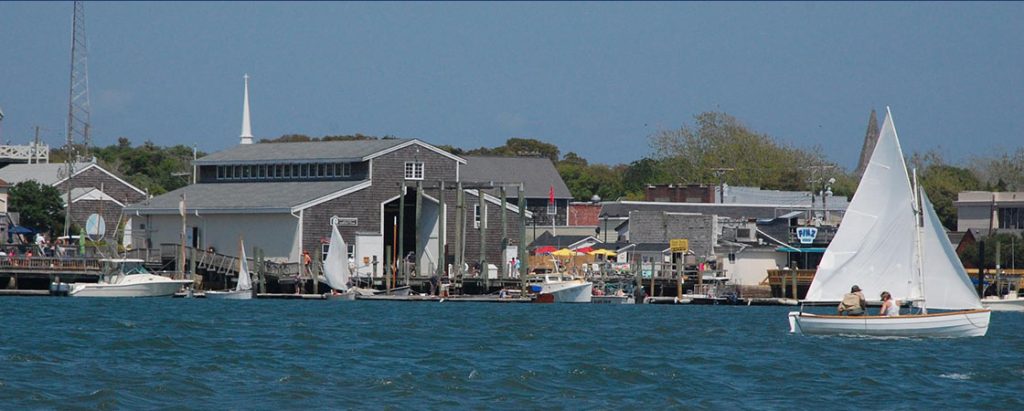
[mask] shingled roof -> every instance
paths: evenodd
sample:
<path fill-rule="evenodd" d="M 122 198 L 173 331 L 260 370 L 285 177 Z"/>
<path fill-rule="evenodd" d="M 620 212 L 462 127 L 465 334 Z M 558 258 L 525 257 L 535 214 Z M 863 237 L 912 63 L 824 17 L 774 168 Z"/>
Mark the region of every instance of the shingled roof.
<path fill-rule="evenodd" d="M 208 155 L 195 161 L 197 165 L 249 164 L 258 163 L 276 163 L 292 161 L 364 161 L 381 154 L 413 144 L 417 144 L 462 163 L 466 160 L 415 139 L 380 139 L 372 140 L 321 141 L 311 142 L 244 144 Z"/>
<path fill-rule="evenodd" d="M 335 197 L 370 186 L 370 181 L 322 181 L 318 182 L 283 182 L 199 184 L 187 186 L 124 208 L 126 213 L 138 211 L 147 214 L 160 214 L 177 213 L 182 194 L 186 195 L 186 212 L 224 213 L 245 212 L 289 212 L 307 207 L 318 200 Z"/>
<path fill-rule="evenodd" d="M 465 156 L 467 163 L 460 169 L 460 179 L 465 182 L 492 182 L 515 183 L 522 182 L 525 188 L 524 195 L 526 199 L 537 198 L 549 198 L 550 190 L 553 186 L 556 199 L 572 199 L 573 196 L 550 159 L 543 157 L 508 157 L 486 156 Z M 509 198 L 518 196 L 518 189 L 510 189 L 505 192 Z"/>

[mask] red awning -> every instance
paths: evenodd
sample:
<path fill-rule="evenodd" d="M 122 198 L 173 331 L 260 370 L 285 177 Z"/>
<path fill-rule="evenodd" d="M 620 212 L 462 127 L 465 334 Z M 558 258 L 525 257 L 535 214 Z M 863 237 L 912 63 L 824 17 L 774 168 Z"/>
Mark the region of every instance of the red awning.
<path fill-rule="evenodd" d="M 557 250 L 557 248 L 553 246 L 542 246 L 535 249 L 534 252 L 535 255 L 547 254 L 553 252 Z"/>

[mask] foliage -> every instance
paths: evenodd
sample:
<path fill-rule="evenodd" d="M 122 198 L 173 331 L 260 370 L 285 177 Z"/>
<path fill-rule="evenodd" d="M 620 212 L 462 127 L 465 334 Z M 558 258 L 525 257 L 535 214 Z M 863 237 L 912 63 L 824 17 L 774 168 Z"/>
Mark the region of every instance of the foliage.
<path fill-rule="evenodd" d="M 10 211 L 20 213 L 20 219 L 19 224 L 43 232 L 54 233 L 63 232 L 64 224 L 63 214 L 64 210 L 64 204 L 61 198 L 61 193 L 54 187 L 50 185 L 44 185 L 32 180 L 28 180 L 17 184 L 9 189 L 9 199 Z"/>
<path fill-rule="evenodd" d="M 519 138 L 509 138 L 503 146 L 492 148 L 481 147 L 476 149 L 451 151 L 453 154 L 460 155 L 485 156 L 502 156 L 506 157 L 521 156 L 548 157 L 553 162 L 558 162 L 560 151 L 556 145 L 539 141 L 535 139 Z"/>
<path fill-rule="evenodd" d="M 1002 268 L 1024 268 L 1024 240 L 1018 235 L 1010 233 L 999 233 L 985 238 L 985 268 L 994 268 L 998 262 Z M 979 243 L 966 245 L 959 255 L 961 260 L 966 267 L 976 268 L 978 264 L 978 257 Z M 995 258 L 998 250 L 999 258 Z"/>
<path fill-rule="evenodd" d="M 281 143 L 304 142 L 327 141 L 349 141 L 391 139 L 396 138 L 392 136 L 377 137 L 364 135 L 359 133 L 352 135 L 328 135 L 321 137 L 312 137 L 302 134 L 287 134 L 274 139 L 260 139 L 258 143 Z"/>
<path fill-rule="evenodd" d="M 919 182 L 924 189 L 928 198 L 932 203 L 941 222 L 948 229 L 956 231 L 957 225 L 957 213 L 955 202 L 960 192 L 982 189 L 982 184 L 970 170 L 946 164 L 941 155 L 933 151 L 923 154 L 915 154 L 911 156 L 909 163 L 910 167 L 917 170 Z"/>
<path fill-rule="evenodd" d="M 975 157 L 970 162 L 970 169 L 978 179 L 986 185 L 984 189 L 988 191 L 1024 191 L 1024 146 L 1011 153 L 1007 151 L 1000 151 L 992 158 Z"/>
<path fill-rule="evenodd" d="M 695 125 L 685 125 L 675 130 L 663 130 L 650 137 L 655 153 L 655 158 L 659 160 L 673 182 L 695 184 L 713 184 L 726 183 L 732 185 L 749 186 L 781 190 L 811 190 L 808 181 L 824 182 L 828 178 L 844 174 L 838 166 L 825 160 L 819 149 L 811 151 L 794 148 L 778 142 L 770 136 L 752 131 L 733 117 L 725 113 L 715 112 L 705 112 L 695 116 Z"/>
<path fill-rule="evenodd" d="M 105 147 L 95 148 L 91 152 L 105 168 L 126 177 L 127 181 L 153 195 L 158 195 L 187 185 L 190 181 L 192 169 L 193 148 L 183 145 L 178 145 L 170 147 L 160 147 L 148 141 L 134 148 L 126 137 L 120 137 L 117 144 Z M 196 152 L 198 158 L 206 154 L 202 152 Z"/>

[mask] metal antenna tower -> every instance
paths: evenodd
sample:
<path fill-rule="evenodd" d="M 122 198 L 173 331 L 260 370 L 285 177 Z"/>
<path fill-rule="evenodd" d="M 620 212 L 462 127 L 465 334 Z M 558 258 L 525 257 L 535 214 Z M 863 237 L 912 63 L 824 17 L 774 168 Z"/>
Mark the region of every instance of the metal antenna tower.
<path fill-rule="evenodd" d="M 77 160 L 74 144 L 76 138 L 81 138 L 83 145 L 83 156 L 88 156 L 88 150 L 90 143 L 90 112 L 88 79 L 87 48 L 85 32 L 84 2 L 76 1 L 72 4 L 74 8 L 72 26 L 71 57 L 68 116 L 66 142 L 66 158 L 67 196 L 65 210 L 65 218 L 64 235 L 71 236 L 72 214 L 72 200 L 71 195 L 73 186 L 74 165 Z"/>
<path fill-rule="evenodd" d="M 69 156 L 73 156 L 71 150 L 76 139 L 81 139 L 83 146 L 83 156 L 87 156 L 90 144 L 90 109 L 88 79 L 88 58 L 85 28 L 84 1 L 74 1 L 74 7 L 72 33 L 68 120 L 67 125 L 67 141 L 69 152 Z"/>

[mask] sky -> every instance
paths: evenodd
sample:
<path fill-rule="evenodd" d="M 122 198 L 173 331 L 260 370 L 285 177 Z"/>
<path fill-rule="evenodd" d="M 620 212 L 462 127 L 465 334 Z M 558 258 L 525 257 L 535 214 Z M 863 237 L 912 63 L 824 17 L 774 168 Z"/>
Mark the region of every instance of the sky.
<path fill-rule="evenodd" d="M 731 3 L 360 3 L 186 2 L 182 3 L 86 2 L 85 9 L 93 145 L 107 146 L 126 136 L 135 144 L 188 145 L 210 153 L 238 145 L 241 125 L 243 74 L 249 73 L 253 132 L 258 139 L 296 133 L 314 136 L 345 134 L 388 135 L 465 148 L 501 146 L 510 137 L 536 138 L 597 163 L 628 163 L 652 154 L 650 135 L 692 123 L 695 115 L 708 111 L 727 112 L 754 130 L 799 148 L 820 147 L 825 156 L 848 170 L 855 168 L 871 109 L 891 108 L 905 153 L 936 151 L 955 164 L 1024 147 L 1024 3 Z M 6 116 L 0 123 L 0 141 L 27 144 L 38 125 L 44 141 L 56 147 L 64 144 L 70 70 L 71 2 L 0 2 L 0 107 Z"/>

